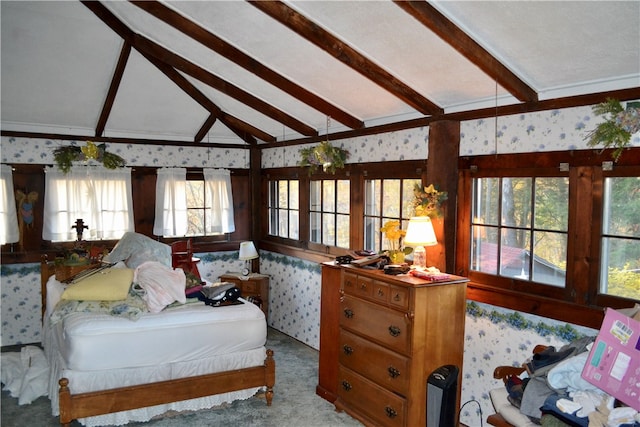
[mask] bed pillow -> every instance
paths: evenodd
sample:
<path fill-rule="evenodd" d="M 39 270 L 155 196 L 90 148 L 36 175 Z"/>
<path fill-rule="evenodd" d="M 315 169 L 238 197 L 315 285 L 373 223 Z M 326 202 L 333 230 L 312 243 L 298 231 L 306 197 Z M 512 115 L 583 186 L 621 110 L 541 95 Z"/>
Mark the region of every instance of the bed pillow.
<path fill-rule="evenodd" d="M 111 301 L 122 300 L 126 299 L 130 287 L 133 280 L 134 270 L 127 268 L 109 268 L 103 270 L 77 282 L 67 287 L 63 293 L 61 298 L 67 300 Z"/>
<path fill-rule="evenodd" d="M 152 313 L 157 313 L 163 310 L 167 306 L 177 300 L 181 304 L 186 304 L 186 297 L 185 293 L 186 285 L 186 277 L 182 269 L 173 269 L 155 261 L 149 261 L 142 264 L 135 269 L 133 280 L 135 283 L 134 289 L 139 286 L 142 291 L 142 298 L 147 305 L 148 310 Z"/>
<path fill-rule="evenodd" d="M 103 258 L 103 262 L 113 263 L 125 260 L 127 267 L 134 269 L 146 261 L 156 261 L 171 267 L 171 248 L 169 245 L 162 243 L 142 234 L 134 232 L 126 232 L 118 242 L 111 252 Z"/>

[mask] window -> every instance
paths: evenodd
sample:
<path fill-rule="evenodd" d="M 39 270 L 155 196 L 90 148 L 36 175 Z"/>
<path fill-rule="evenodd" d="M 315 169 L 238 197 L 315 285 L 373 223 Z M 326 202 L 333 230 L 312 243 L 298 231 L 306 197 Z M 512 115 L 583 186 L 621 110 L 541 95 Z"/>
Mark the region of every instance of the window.
<path fill-rule="evenodd" d="M 456 263 L 455 267 L 458 274 L 469 277 L 468 294 L 474 300 L 595 328 L 600 325 L 603 307 L 625 308 L 640 300 L 640 167 L 635 157 L 629 155 L 608 171 L 603 169 L 603 156 L 595 156 L 590 152 L 558 153 L 545 155 L 521 154 L 476 157 L 461 160 L 461 186 L 458 193 L 458 221 Z"/>
<path fill-rule="evenodd" d="M 636 299 L 640 299 L 640 177 L 605 177 L 603 188 L 603 215 L 601 241 L 600 285 L 599 292 L 603 294 Z"/>
<path fill-rule="evenodd" d="M 63 241 L 72 241 L 77 239 L 76 231 L 70 228 L 80 217 L 88 227 L 83 236 L 84 240 L 120 239 L 126 231 L 134 231 L 134 224 L 132 207 L 131 168 L 124 168 L 113 170 L 95 166 L 80 167 L 75 165 L 67 174 L 50 167 L 46 169 L 44 210 L 43 239 L 56 242 Z"/>
<path fill-rule="evenodd" d="M 229 170 L 219 169 L 203 169 L 202 173 L 203 179 L 199 179 L 200 173 L 196 179 L 187 179 L 187 170 L 183 168 L 162 168 L 157 171 L 158 176 L 156 182 L 156 209 L 154 225 L 154 234 L 166 237 L 203 236 L 218 235 L 235 231 L 232 194 Z"/>
<path fill-rule="evenodd" d="M 350 248 L 350 223 L 349 219 L 350 207 L 350 180 L 316 180 L 310 182 L 310 202 L 309 206 L 310 226 L 310 241 L 314 243 L 345 248 Z"/>
<path fill-rule="evenodd" d="M 470 269 L 476 271 L 561 287 L 565 287 L 567 256 L 568 207 L 569 180 L 565 177 L 488 177 L 472 179 L 472 192 Z"/>
<path fill-rule="evenodd" d="M 273 236 L 297 240 L 299 239 L 299 184 L 298 180 L 269 180 L 268 199 L 269 234 Z"/>
<path fill-rule="evenodd" d="M 384 241 L 380 229 L 385 222 L 391 220 L 399 220 L 405 230 L 407 221 L 413 214 L 413 203 L 414 195 L 413 190 L 416 185 L 421 185 L 421 179 L 372 179 L 365 181 L 364 232 L 364 249 L 376 252 L 383 250 Z"/>
<path fill-rule="evenodd" d="M 20 238 L 18 224 L 13 182 L 13 172 L 11 166 L 2 164 L 0 178 L 0 244 L 13 243 L 18 242 Z M 18 193 L 19 206 L 23 213 L 23 217 L 22 221 L 27 221 L 29 218 L 29 213 L 33 215 L 32 206 L 32 195 L 19 191 Z"/>

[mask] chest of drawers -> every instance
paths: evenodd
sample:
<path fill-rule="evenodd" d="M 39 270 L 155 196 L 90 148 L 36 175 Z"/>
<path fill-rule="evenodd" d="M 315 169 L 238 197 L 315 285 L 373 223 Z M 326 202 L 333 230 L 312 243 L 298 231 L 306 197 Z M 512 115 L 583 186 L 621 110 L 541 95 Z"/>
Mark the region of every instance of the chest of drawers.
<path fill-rule="evenodd" d="M 464 347 L 464 318 L 466 302 L 466 278 L 454 276 L 443 282 L 429 282 L 410 276 L 389 276 L 375 270 L 364 270 L 349 266 L 339 266 L 329 263 L 323 265 L 321 315 L 319 381 L 317 393 L 335 404 L 337 409 L 344 410 L 367 425 L 390 426 L 426 426 L 427 379 L 434 370 L 443 365 L 457 365 L 461 370 Z"/>

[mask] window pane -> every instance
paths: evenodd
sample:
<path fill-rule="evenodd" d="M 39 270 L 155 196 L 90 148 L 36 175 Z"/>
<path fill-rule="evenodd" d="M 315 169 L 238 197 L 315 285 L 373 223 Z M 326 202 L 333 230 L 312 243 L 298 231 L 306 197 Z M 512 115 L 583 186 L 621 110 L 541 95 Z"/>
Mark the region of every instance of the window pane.
<path fill-rule="evenodd" d="M 401 210 L 400 205 L 400 180 L 384 180 L 383 186 L 382 209 L 382 217 L 399 218 Z"/>
<path fill-rule="evenodd" d="M 502 178 L 502 225 L 520 227 L 529 227 L 531 215 L 531 188 L 532 178 Z"/>
<path fill-rule="evenodd" d="M 556 286 L 562 287 L 566 284 L 567 235 L 563 233 L 559 233 L 538 231 L 534 233 L 533 281 Z"/>
<path fill-rule="evenodd" d="M 498 255 L 497 233 L 495 228 L 478 225 L 472 226 L 472 233 L 471 264 L 471 269 L 490 274 L 497 274 L 498 262 Z"/>
<path fill-rule="evenodd" d="M 323 212 L 335 212 L 335 180 L 322 180 L 323 192 Z"/>
<path fill-rule="evenodd" d="M 297 240 L 299 239 L 299 212 L 295 210 L 291 210 L 289 213 L 290 220 L 289 221 L 289 233 L 288 237 L 292 239 Z"/>
<path fill-rule="evenodd" d="M 278 207 L 281 208 L 286 209 L 288 206 L 288 198 L 289 194 L 288 189 L 288 181 L 279 181 L 278 184 L 278 196 L 279 200 Z"/>
<path fill-rule="evenodd" d="M 296 180 L 291 180 L 293 181 L 289 181 L 289 209 L 299 209 L 299 182 Z"/>
<path fill-rule="evenodd" d="M 334 214 L 328 214 L 326 213 L 322 215 L 323 223 L 323 236 L 322 243 L 331 246 L 335 245 L 335 226 L 334 222 L 335 216 Z"/>
<path fill-rule="evenodd" d="M 350 182 L 347 180 L 338 180 L 337 183 L 337 203 L 336 212 L 346 214 L 350 213 Z"/>
<path fill-rule="evenodd" d="M 480 178 L 475 180 L 472 212 L 472 216 L 475 222 L 490 225 L 498 225 L 499 215 L 500 185 L 500 178 Z"/>
<path fill-rule="evenodd" d="M 414 194 L 414 189 L 416 185 L 421 186 L 421 179 L 406 179 L 402 181 L 402 218 L 409 218 L 414 216 L 414 211 L 415 209 L 413 205 L 415 197 Z M 403 229 L 406 229 L 406 225 L 403 225 Z"/>
<path fill-rule="evenodd" d="M 530 280 L 529 271 L 530 243 L 529 236 L 529 232 L 523 230 L 503 229 L 502 233 L 500 253 L 500 275 L 510 277 L 514 277 L 526 280 Z"/>
<path fill-rule="evenodd" d="M 321 243 L 321 213 L 315 212 L 310 212 L 310 242 Z"/>
<path fill-rule="evenodd" d="M 536 178 L 535 183 L 535 228 L 548 230 L 567 231 L 568 217 L 569 182 L 568 178 L 559 177 L 561 178 Z M 566 260 L 563 258 L 562 263 Z"/>
<path fill-rule="evenodd" d="M 310 211 L 320 211 L 322 206 L 321 205 L 322 200 L 321 195 L 321 181 L 310 181 Z"/>
<path fill-rule="evenodd" d="M 601 257 L 601 270 L 600 289 L 601 293 L 640 300 L 640 220 L 640 177 L 611 177 L 604 180 L 603 206 L 603 231 Z"/>
<path fill-rule="evenodd" d="M 367 180 L 365 183 L 365 215 L 372 216 L 376 216 L 381 214 L 380 205 L 380 198 L 381 180 Z"/>
<path fill-rule="evenodd" d="M 605 178 L 604 223 L 603 233 L 607 235 L 611 235 L 633 237 L 640 237 L 640 177 L 615 177 L 615 178 Z"/>
<path fill-rule="evenodd" d="M 603 247 L 602 254 L 600 289 L 601 293 L 640 300 L 640 240 L 636 240 L 620 238 L 610 238 L 604 237 L 602 243 Z"/>
<path fill-rule="evenodd" d="M 380 251 L 380 233 L 381 223 L 379 217 L 365 217 L 364 220 L 365 225 L 364 236 L 364 250 L 375 251 Z"/>
<path fill-rule="evenodd" d="M 350 226 L 349 215 L 337 215 L 337 239 L 336 246 L 344 248 L 350 248 L 350 232 L 349 228 Z"/>

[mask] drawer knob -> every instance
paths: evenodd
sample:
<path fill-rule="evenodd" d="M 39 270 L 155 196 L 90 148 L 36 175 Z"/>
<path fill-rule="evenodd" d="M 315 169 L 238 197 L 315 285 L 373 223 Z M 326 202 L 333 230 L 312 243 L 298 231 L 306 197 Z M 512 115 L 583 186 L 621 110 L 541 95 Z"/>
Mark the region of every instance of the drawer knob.
<path fill-rule="evenodd" d="M 360 285 L 360 290 L 365 291 L 367 290 L 367 284 L 364 282 L 363 281 Z"/>
<path fill-rule="evenodd" d="M 396 378 L 400 376 L 400 371 L 396 368 L 392 366 L 389 366 L 388 369 L 388 373 L 390 377 L 395 379 Z"/>
<path fill-rule="evenodd" d="M 397 413 L 395 409 L 389 406 L 385 407 L 385 410 L 387 417 L 391 418 L 395 418 L 397 415 Z"/>
<path fill-rule="evenodd" d="M 396 293 L 394 297 L 393 296 L 394 301 L 398 302 L 402 299 L 401 298 L 399 293 Z"/>
<path fill-rule="evenodd" d="M 400 335 L 401 331 L 401 330 L 399 327 L 395 326 L 391 325 L 393 326 L 389 326 L 388 330 L 389 330 L 390 335 L 394 337 L 398 337 Z"/>
<path fill-rule="evenodd" d="M 350 391 L 352 388 L 351 384 L 346 380 L 344 380 L 341 382 L 342 388 L 346 391 Z"/>
<path fill-rule="evenodd" d="M 354 311 L 348 308 L 344 310 L 344 316 L 347 318 L 352 318 L 354 315 Z"/>
<path fill-rule="evenodd" d="M 378 296 L 382 297 L 384 296 L 384 292 L 383 290 L 379 288 L 377 292 Z"/>
<path fill-rule="evenodd" d="M 345 344 L 343 347 L 343 351 L 345 355 L 351 355 L 353 352 L 353 348 L 348 345 Z"/>

